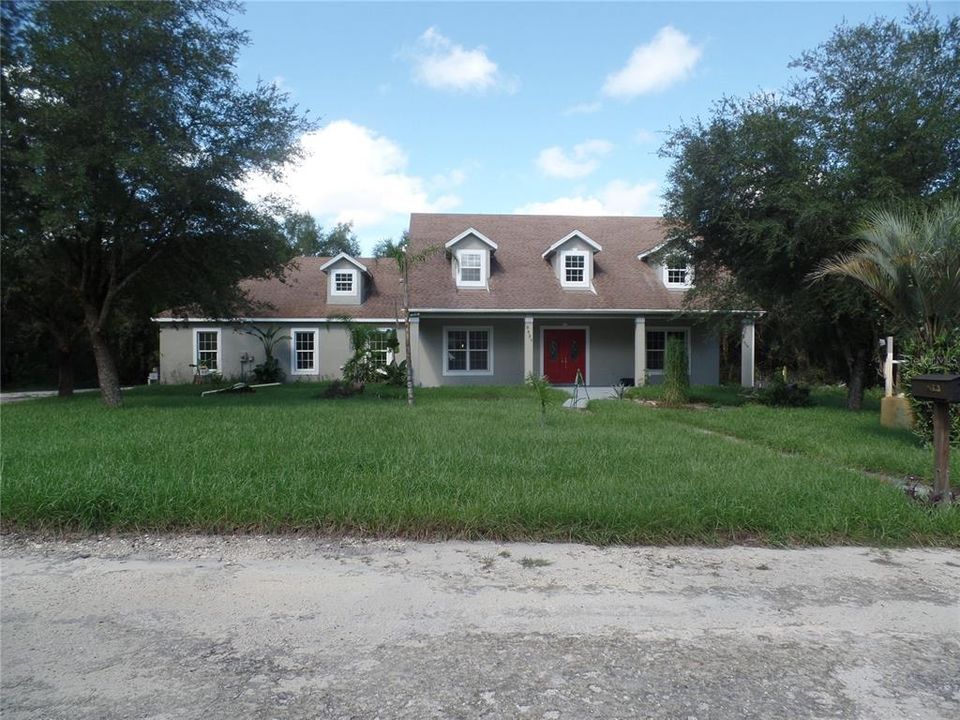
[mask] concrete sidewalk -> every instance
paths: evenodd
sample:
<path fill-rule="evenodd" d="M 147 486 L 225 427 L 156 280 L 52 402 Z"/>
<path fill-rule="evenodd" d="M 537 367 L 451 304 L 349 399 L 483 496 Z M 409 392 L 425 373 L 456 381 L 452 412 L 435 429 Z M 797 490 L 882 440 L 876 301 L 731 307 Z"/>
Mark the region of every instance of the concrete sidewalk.
<path fill-rule="evenodd" d="M 206 537 L 126 537 L 62 542 L 7 536 L 2 544 L 2 716 L 7 720 L 34 718 L 546 718 L 877 718 L 958 718 L 960 710 L 960 553 L 946 550 L 882 550 L 858 547 L 791 550 L 744 548 L 595 548 L 581 545 Z"/>

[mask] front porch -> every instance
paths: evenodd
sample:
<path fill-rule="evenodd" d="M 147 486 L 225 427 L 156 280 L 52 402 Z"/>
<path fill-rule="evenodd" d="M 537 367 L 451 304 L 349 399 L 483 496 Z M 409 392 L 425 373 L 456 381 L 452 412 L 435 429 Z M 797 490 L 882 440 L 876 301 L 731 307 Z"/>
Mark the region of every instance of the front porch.
<path fill-rule="evenodd" d="M 546 314 L 518 316 L 482 316 L 478 314 L 439 316 L 412 316 L 411 335 L 417 383 L 426 386 L 486 384 L 493 385 L 520 385 L 529 374 L 546 375 L 554 385 L 573 385 L 578 371 L 585 386 L 608 387 L 621 383 L 641 385 L 662 382 L 666 342 L 673 335 L 686 341 L 691 383 L 699 385 L 719 385 L 719 339 L 716 331 L 708 325 L 672 315 L 588 316 Z M 741 368 L 741 383 L 747 387 L 754 384 L 754 328 L 752 320 L 745 320 L 743 326 Z"/>

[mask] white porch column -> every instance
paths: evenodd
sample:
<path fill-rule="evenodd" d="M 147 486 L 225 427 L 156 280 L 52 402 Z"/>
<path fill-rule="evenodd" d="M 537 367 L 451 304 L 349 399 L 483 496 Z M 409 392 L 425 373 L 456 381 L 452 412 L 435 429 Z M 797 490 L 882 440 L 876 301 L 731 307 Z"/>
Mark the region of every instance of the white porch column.
<path fill-rule="evenodd" d="M 639 386 L 644 385 L 646 381 L 646 340 L 645 317 L 641 316 L 635 318 L 634 357 L 634 385 Z"/>
<path fill-rule="evenodd" d="M 743 321 L 742 325 L 741 348 L 741 385 L 744 387 L 754 387 L 755 383 L 755 322 L 753 318 Z"/>
<path fill-rule="evenodd" d="M 535 372 L 534 365 L 534 329 L 533 325 L 534 321 L 533 317 L 524 317 L 524 379 L 525 379 Z"/>
<path fill-rule="evenodd" d="M 414 385 L 422 386 L 422 379 L 420 375 L 421 368 L 419 363 L 420 349 L 419 325 L 420 319 L 418 315 L 413 315 L 408 318 L 407 329 L 410 336 L 410 352 L 412 357 L 407 358 L 408 367 L 413 374 Z"/>

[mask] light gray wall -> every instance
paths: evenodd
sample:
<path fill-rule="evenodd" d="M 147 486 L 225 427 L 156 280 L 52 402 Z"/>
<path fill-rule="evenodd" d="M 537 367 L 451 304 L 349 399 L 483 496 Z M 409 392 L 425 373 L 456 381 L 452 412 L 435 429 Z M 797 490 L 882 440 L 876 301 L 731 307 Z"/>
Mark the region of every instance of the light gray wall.
<path fill-rule="evenodd" d="M 523 383 L 523 318 L 484 320 L 462 319 L 429 319 L 421 318 L 419 335 L 420 339 L 419 353 L 415 353 L 420 367 L 415 367 L 415 379 L 417 384 L 429 387 L 444 385 L 514 385 Z M 444 327 L 491 327 L 493 350 L 493 375 L 443 375 L 444 361 Z"/>
<path fill-rule="evenodd" d="M 343 323 L 306 322 L 292 323 L 258 324 L 265 329 L 278 326 L 282 328 L 281 335 L 287 336 L 278 345 L 275 352 L 288 382 L 311 381 L 340 378 L 342 366 L 352 353 L 348 329 Z M 197 324 L 174 326 L 165 323 L 160 326 L 160 382 L 165 384 L 190 383 L 194 376 L 194 369 L 188 366 L 195 362 L 193 354 L 194 334 L 197 329 L 221 329 L 221 371 L 225 378 L 238 381 L 241 376 L 240 356 L 246 352 L 254 357 L 254 362 L 245 365 L 246 377 L 250 379 L 253 367 L 265 360 L 265 351 L 259 339 L 242 331 L 240 324 Z M 317 330 L 318 367 L 316 373 L 307 375 L 292 374 L 292 332 L 294 330 Z M 403 331 L 399 334 L 400 344 L 399 360 L 403 358 Z M 388 327 L 377 323 L 377 327 Z"/>
<path fill-rule="evenodd" d="M 420 352 L 415 350 L 417 383 L 425 386 L 498 384 L 515 385 L 523 382 L 523 317 L 493 320 L 420 318 Z M 534 323 L 534 370 L 542 373 L 542 330 L 547 327 L 588 327 L 588 384 L 600 386 L 614 385 L 624 378 L 632 378 L 634 374 L 634 317 L 586 320 L 536 319 Z M 490 375 L 443 375 L 444 347 L 443 329 L 447 326 L 468 327 L 493 327 L 494 373 Z M 674 328 L 688 328 L 692 384 L 719 384 L 719 342 L 717 334 L 709 327 L 678 322 L 661 322 L 657 324 L 648 319 L 647 329 Z M 654 384 L 662 382 L 662 375 L 650 375 L 647 380 Z"/>
<path fill-rule="evenodd" d="M 353 264 L 345 259 L 342 259 L 332 265 L 325 271 L 327 288 L 327 303 L 337 305 L 357 305 L 361 304 L 366 288 L 366 275 Z M 350 270 L 354 271 L 356 275 L 355 294 L 351 295 L 334 295 L 332 292 L 334 286 L 333 277 L 334 272 L 340 270 Z"/>
<path fill-rule="evenodd" d="M 689 341 L 688 350 L 690 357 L 690 382 L 694 385 L 719 385 L 719 364 L 720 360 L 719 343 L 719 336 L 716 331 L 708 326 L 699 324 L 691 325 L 681 322 L 659 322 L 655 323 L 648 319 L 646 327 L 647 330 L 687 328 Z M 646 380 L 651 384 L 660 384 L 663 380 L 663 373 L 651 373 Z"/>

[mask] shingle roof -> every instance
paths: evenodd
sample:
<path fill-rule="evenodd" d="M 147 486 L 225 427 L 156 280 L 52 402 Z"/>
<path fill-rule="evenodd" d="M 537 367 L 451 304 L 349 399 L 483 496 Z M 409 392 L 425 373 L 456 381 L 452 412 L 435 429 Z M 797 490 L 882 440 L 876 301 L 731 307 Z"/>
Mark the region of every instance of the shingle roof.
<path fill-rule="evenodd" d="M 327 304 L 327 288 L 328 276 L 319 268 L 331 259 L 327 257 L 297 257 L 288 265 L 283 282 L 275 278 L 261 280 L 255 279 L 241 281 L 240 286 L 259 307 L 253 312 L 252 317 L 261 318 L 323 318 L 341 316 L 356 318 L 374 318 L 383 320 L 395 318 L 402 309 L 398 268 L 393 259 L 355 258 L 365 266 L 369 274 L 365 276 L 367 291 L 364 302 L 359 305 Z M 164 312 L 158 317 L 165 318 L 174 317 L 170 312 Z"/>
<path fill-rule="evenodd" d="M 263 313 L 267 317 L 302 318 L 321 318 L 340 315 L 350 317 L 387 319 L 396 317 L 400 303 L 400 283 L 396 262 L 392 259 L 356 258 L 369 272 L 365 279 L 367 290 L 364 301 L 361 305 L 327 304 L 327 275 L 319 269 L 331 258 L 325 257 L 301 257 L 295 259 L 286 274 L 284 283 L 276 279 L 266 280 L 248 280 L 241 283 L 241 287 L 248 292 L 251 298 L 270 307 L 269 313 Z"/>
<path fill-rule="evenodd" d="M 638 259 L 638 254 L 663 242 L 666 234 L 660 217 L 595 217 L 457 214 L 412 214 L 410 229 L 411 246 L 414 253 L 432 246 L 442 248 L 446 242 L 471 226 L 498 244 L 499 249 L 492 255 L 489 289 L 458 289 L 451 271 L 449 257 L 441 250 L 410 270 L 411 309 L 564 309 L 577 310 L 656 309 L 670 310 L 681 308 L 685 292 L 665 288 L 660 275 L 649 264 Z M 562 288 L 548 260 L 541 257 L 546 249 L 577 229 L 603 248 L 595 256 L 594 294 L 588 290 L 573 290 Z"/>

